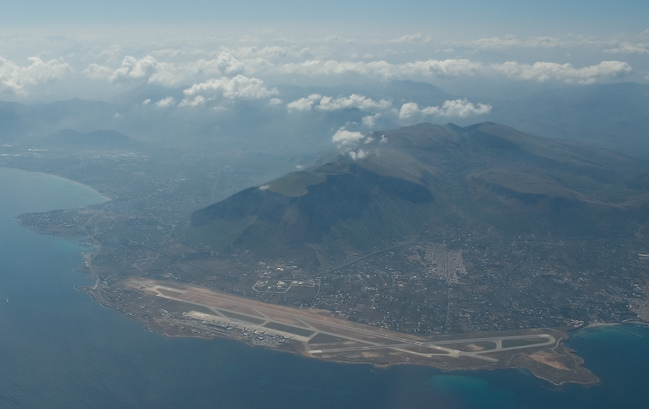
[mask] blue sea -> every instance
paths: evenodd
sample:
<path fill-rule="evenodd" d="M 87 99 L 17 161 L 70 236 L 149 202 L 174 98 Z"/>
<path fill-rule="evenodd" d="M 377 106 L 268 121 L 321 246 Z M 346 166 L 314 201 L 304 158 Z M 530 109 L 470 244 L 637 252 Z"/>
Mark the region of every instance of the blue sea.
<path fill-rule="evenodd" d="M 586 365 L 602 379 L 601 384 L 593 386 L 569 385 L 558 387 L 536 378 L 525 370 L 508 370 L 447 373 L 430 368 L 407 366 L 379 369 L 364 365 L 346 365 L 324 362 L 252 347 L 228 340 L 171 339 L 145 330 L 141 324 L 100 306 L 85 294 L 75 290 L 75 286 L 91 284 L 89 278 L 77 270 L 83 265 L 82 252 L 90 250 L 74 241 L 35 233 L 16 224 L 15 218 L 19 213 L 83 206 L 101 202 L 105 199 L 92 189 L 64 179 L 42 174 L 0 168 L 0 408 L 234 408 L 369 408 L 500 408 L 646 408 L 649 401 L 649 328 L 630 325 L 586 329 L 573 333 L 569 345 L 586 360 Z"/>

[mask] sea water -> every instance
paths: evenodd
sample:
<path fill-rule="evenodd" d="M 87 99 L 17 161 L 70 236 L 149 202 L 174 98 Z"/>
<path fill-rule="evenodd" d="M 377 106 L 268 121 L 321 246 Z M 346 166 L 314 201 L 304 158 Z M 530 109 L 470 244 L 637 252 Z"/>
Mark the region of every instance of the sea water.
<path fill-rule="evenodd" d="M 320 361 L 251 347 L 229 340 L 171 339 L 145 330 L 141 324 L 102 307 L 85 294 L 75 290 L 75 286 L 90 284 L 90 278 L 76 271 L 83 265 L 82 252 L 90 250 L 73 240 L 37 234 L 16 224 L 17 214 L 96 204 L 106 200 L 91 189 L 67 180 L 47 175 L 0 168 L 0 408 L 316 408 L 571 408 L 645 408 L 649 399 L 649 329 L 631 325 L 588 329 L 575 332 L 569 344 L 586 360 L 586 365 L 602 378 L 602 383 L 594 386 L 566 385 L 558 387 L 536 378 L 525 370 L 504 370 L 448 373 L 425 367 L 401 366 L 385 369 L 375 369 L 367 365 L 346 365 Z"/>

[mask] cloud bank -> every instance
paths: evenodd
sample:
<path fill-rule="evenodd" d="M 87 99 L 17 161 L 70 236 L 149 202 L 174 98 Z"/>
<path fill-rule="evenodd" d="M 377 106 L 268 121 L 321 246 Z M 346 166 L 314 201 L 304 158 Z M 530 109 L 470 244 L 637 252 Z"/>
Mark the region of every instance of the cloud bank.
<path fill-rule="evenodd" d="M 616 61 L 604 61 L 599 64 L 581 68 L 575 68 L 569 63 L 562 64 L 546 62 L 539 62 L 532 64 L 522 64 L 515 62 L 509 62 L 491 66 L 495 71 L 502 73 L 509 78 L 517 79 L 532 80 L 542 82 L 550 80 L 561 81 L 566 83 L 591 84 L 601 79 L 610 78 L 619 78 L 631 73 L 632 69 L 630 65 L 624 62 Z"/>
<path fill-rule="evenodd" d="M 355 108 L 364 111 L 380 111 L 388 109 L 392 106 L 392 102 L 384 99 L 377 101 L 362 95 L 352 94 L 348 97 L 341 97 L 335 98 L 327 96 L 322 96 L 318 94 L 312 94 L 307 97 L 297 100 L 287 104 L 288 111 L 302 111 L 314 109 L 325 111 L 331 111 L 343 109 Z"/>
<path fill-rule="evenodd" d="M 132 82 L 137 81 L 166 86 L 176 86 L 184 82 L 199 78 L 203 79 L 220 76 L 232 76 L 244 73 L 244 65 L 229 53 L 224 52 L 211 59 L 200 58 L 196 60 L 182 61 L 161 61 L 150 55 L 140 58 L 129 56 L 124 57 L 119 68 L 95 63 L 90 64 L 82 71 L 87 77 L 96 80 L 105 80 L 115 83 Z"/>
<path fill-rule="evenodd" d="M 352 94 L 348 97 L 340 97 L 336 98 L 314 94 L 291 102 L 286 105 L 289 112 L 318 110 L 323 111 L 330 111 L 354 108 L 371 114 L 362 118 L 362 124 L 369 128 L 374 128 L 378 120 L 383 117 L 399 122 L 406 123 L 421 119 L 427 116 L 442 117 L 455 117 L 462 118 L 487 114 L 492 110 L 491 105 L 471 102 L 467 99 L 446 100 L 441 106 L 431 106 L 420 108 L 418 104 L 413 102 L 403 103 L 399 109 L 395 108 L 392 101 L 383 99 L 378 101 L 362 95 Z M 340 130 L 341 134 L 336 133 L 334 143 L 349 139 L 350 135 Z"/>
<path fill-rule="evenodd" d="M 588 84 L 602 80 L 619 78 L 630 75 L 633 70 L 628 62 L 613 60 L 604 60 L 599 63 L 580 67 L 572 64 L 549 61 L 526 63 L 511 60 L 500 62 L 487 62 L 467 58 L 423 59 L 401 62 L 394 62 L 367 54 L 362 57 L 357 52 L 349 53 L 356 57 L 352 59 L 312 58 L 315 53 L 312 49 L 292 46 L 269 46 L 232 48 L 215 52 L 196 50 L 188 55 L 182 54 L 180 50 L 166 49 L 150 53 L 140 58 L 127 54 L 118 66 L 95 62 L 88 64 L 82 71 L 87 78 L 115 83 L 143 82 L 167 86 L 201 82 L 213 78 L 241 75 L 261 77 L 271 76 L 285 78 L 316 78 L 356 76 L 382 80 L 402 79 L 429 80 L 439 79 L 446 80 L 480 76 L 540 82 L 551 81 L 582 84 Z M 484 49 L 504 47 L 547 48 L 557 47 L 566 43 L 551 37 L 540 37 L 525 42 L 513 37 L 479 39 L 471 45 L 477 48 Z M 619 42 L 602 48 L 602 53 L 632 53 L 641 55 L 649 52 L 646 43 Z M 88 54 L 96 58 L 110 56 L 109 61 L 115 61 L 115 53 L 121 51 L 119 47 L 112 46 L 106 50 Z"/>
<path fill-rule="evenodd" d="M 19 95 L 29 95 L 31 87 L 62 79 L 74 71 L 68 63 L 61 59 L 53 59 L 45 61 L 38 57 L 32 57 L 28 58 L 29 64 L 22 66 L 12 61 L 0 57 L 0 93 L 9 93 Z"/>
<path fill-rule="evenodd" d="M 0 56 L 0 92 L 17 96 L 38 95 L 40 85 L 54 82 L 66 85 L 43 87 L 44 93 L 65 89 L 68 97 L 92 98 L 93 91 L 109 98 L 137 85 L 148 84 L 177 88 L 237 77 L 256 78 L 267 84 L 292 84 L 300 86 L 324 86 L 377 81 L 408 80 L 429 82 L 447 88 L 448 84 L 459 87 L 464 94 L 481 81 L 514 81 L 533 85 L 548 83 L 584 85 L 618 81 L 646 81 L 649 64 L 643 57 L 649 54 L 649 31 L 638 33 L 620 33 L 606 37 L 580 34 L 524 36 L 517 34 L 468 38 L 462 36 L 445 39 L 430 32 L 392 34 L 387 32 L 375 37 L 315 36 L 272 36 L 262 32 L 236 37 L 217 36 L 209 30 L 201 35 L 186 30 L 169 36 L 149 35 L 135 36 L 118 33 L 108 38 L 88 35 L 80 36 L 71 34 L 56 36 L 33 33 L 0 37 L 3 52 L 13 54 Z M 387 102 L 379 97 L 369 98 L 353 95 L 318 98 L 314 96 L 291 102 L 290 111 L 323 110 L 354 108 L 370 113 L 383 112 Z M 200 104 L 200 98 L 184 100 L 184 105 Z"/>
<path fill-rule="evenodd" d="M 403 120 L 406 119 L 417 118 L 430 115 L 434 116 L 453 117 L 458 117 L 463 118 L 476 115 L 483 115 L 489 113 L 492 108 L 490 105 L 481 103 L 475 104 L 465 99 L 457 99 L 455 100 L 448 100 L 444 102 L 442 106 L 434 106 L 419 108 L 418 104 L 411 102 L 403 104 L 399 111 L 399 118 Z"/>
<path fill-rule="evenodd" d="M 257 78 L 252 78 L 241 75 L 238 75 L 232 78 L 222 77 L 195 84 L 183 91 L 184 97 L 178 106 L 199 106 L 211 102 L 226 102 L 246 100 L 254 100 L 267 99 L 278 94 L 278 90 L 274 88 L 270 89 L 265 86 L 263 81 Z"/>
<path fill-rule="evenodd" d="M 485 76 L 499 76 L 511 79 L 543 82 L 551 80 L 568 83 L 590 84 L 602 79 L 620 78 L 632 73 L 632 68 L 628 63 L 619 61 L 603 61 L 598 64 L 579 68 L 575 68 L 569 63 L 562 64 L 551 62 L 536 62 L 532 64 L 525 64 L 512 61 L 488 64 L 467 59 L 448 59 L 446 60 L 427 60 L 398 64 L 392 64 L 385 61 L 364 62 L 360 61 L 322 61 L 316 60 L 308 61 L 298 64 L 287 64 L 276 68 L 284 74 L 315 76 L 347 75 L 351 74 L 388 79 L 437 78 L 447 79 L 464 77 Z"/>

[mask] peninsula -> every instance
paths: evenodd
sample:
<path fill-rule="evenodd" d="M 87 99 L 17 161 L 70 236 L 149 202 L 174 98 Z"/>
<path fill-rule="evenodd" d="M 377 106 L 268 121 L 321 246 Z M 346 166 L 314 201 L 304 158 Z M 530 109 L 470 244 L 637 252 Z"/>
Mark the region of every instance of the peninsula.
<path fill-rule="evenodd" d="M 237 339 L 252 345 L 296 353 L 316 359 L 386 366 L 400 364 L 428 365 L 448 370 L 524 368 L 553 383 L 597 383 L 597 377 L 582 366 L 582 360 L 564 345 L 569 330 L 598 322 L 648 321 L 649 317 L 647 190 L 648 163 L 608 151 L 537 138 L 497 124 L 487 123 L 464 128 L 426 124 L 366 136 L 366 140 L 331 159 L 316 161 L 311 167 L 258 183 L 209 205 L 213 192 L 201 187 L 198 168 L 216 166 L 212 157 L 196 162 L 196 168 L 170 171 L 163 153 L 152 163 L 150 156 L 103 154 L 86 168 L 64 168 L 58 173 L 94 187 L 113 200 L 94 207 L 21 215 L 18 222 L 39 232 L 83 239 L 93 250 L 84 256 L 86 270 L 96 278 L 96 286 L 84 289 L 104 305 L 144 323 L 151 330 L 174 336 Z M 71 163 L 65 152 L 50 153 L 48 162 L 25 151 L 1 158 L 7 164 Z M 243 185 L 234 175 L 224 183 Z"/>

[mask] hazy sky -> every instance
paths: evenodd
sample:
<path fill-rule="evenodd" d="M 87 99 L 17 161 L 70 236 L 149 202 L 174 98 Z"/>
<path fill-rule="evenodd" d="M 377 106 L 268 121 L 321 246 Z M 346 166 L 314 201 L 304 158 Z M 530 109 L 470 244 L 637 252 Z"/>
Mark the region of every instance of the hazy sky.
<path fill-rule="evenodd" d="M 440 24 L 446 27 L 459 27 L 470 31 L 471 26 L 496 31 L 503 26 L 509 26 L 521 30 L 533 31 L 546 28 L 568 32 L 581 31 L 606 33 L 645 30 L 649 7 L 644 0 L 576 0 L 564 1 L 556 0 L 534 1 L 506 0 L 467 0 L 461 1 L 405 0 L 384 2 L 335 0 L 308 2 L 297 0 L 278 0 L 270 2 L 255 0 L 222 1 L 200 0 L 172 1 L 139 0 L 98 0 L 90 2 L 81 0 L 56 1 L 52 0 L 22 0 L 3 5 L 1 23 L 38 24 L 48 23 L 63 24 L 88 22 L 113 24 L 117 22 L 140 23 L 215 23 L 232 22 L 240 24 L 256 24 L 266 26 L 298 22 L 319 23 L 330 25 L 343 20 L 346 24 L 362 23 L 387 24 L 405 29 L 412 25 L 422 28 L 430 24 Z"/>
<path fill-rule="evenodd" d="M 174 2 L 121 0 L 79 1 L 25 0 L 4 5 L 0 20 L 0 100 L 47 101 L 76 97 L 105 99 L 144 83 L 185 90 L 182 98 L 169 96 L 160 106 L 196 106 L 217 98 L 265 99 L 274 104 L 294 102 L 282 100 L 272 86 L 279 84 L 318 85 L 409 79 L 428 82 L 457 93 L 485 95 L 490 87 L 528 85 L 586 85 L 614 81 L 649 82 L 649 1 L 607 1 L 585 0 L 529 2 L 503 0 L 483 1 L 417 1 L 381 2 L 332 0 L 312 3 L 297 0 L 217 2 L 205 0 Z"/>

